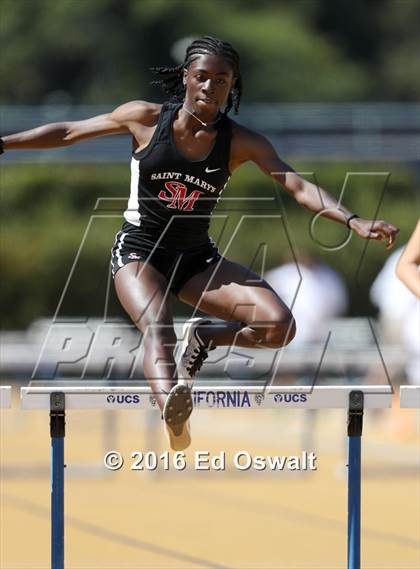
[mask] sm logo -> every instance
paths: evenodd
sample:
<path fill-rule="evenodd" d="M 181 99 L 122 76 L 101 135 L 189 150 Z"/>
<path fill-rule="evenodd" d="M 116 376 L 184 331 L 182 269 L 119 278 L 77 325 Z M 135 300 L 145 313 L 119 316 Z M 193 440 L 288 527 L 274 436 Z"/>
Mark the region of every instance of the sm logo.
<path fill-rule="evenodd" d="M 169 181 L 165 183 L 166 192 L 162 189 L 159 193 L 158 196 L 160 200 L 168 202 L 166 208 L 175 209 L 186 211 L 192 211 L 195 203 L 199 197 L 204 193 L 197 190 L 192 191 L 187 197 L 187 188 L 183 183 L 175 181 Z"/>

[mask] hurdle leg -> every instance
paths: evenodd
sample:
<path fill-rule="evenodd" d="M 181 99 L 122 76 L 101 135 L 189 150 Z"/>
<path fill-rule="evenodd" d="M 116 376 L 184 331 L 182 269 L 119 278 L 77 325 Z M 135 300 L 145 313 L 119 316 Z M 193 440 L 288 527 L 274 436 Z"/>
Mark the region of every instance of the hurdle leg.
<path fill-rule="evenodd" d="M 53 392 L 50 396 L 50 424 L 51 446 L 51 569 L 64 569 L 64 466 L 65 409 L 65 394 L 60 392 Z"/>
<path fill-rule="evenodd" d="M 352 391 L 349 395 L 348 428 L 348 536 L 347 549 L 348 569 L 360 569 L 360 539 L 361 517 L 361 441 L 363 422 L 363 417 L 364 397 L 362 391 Z"/>

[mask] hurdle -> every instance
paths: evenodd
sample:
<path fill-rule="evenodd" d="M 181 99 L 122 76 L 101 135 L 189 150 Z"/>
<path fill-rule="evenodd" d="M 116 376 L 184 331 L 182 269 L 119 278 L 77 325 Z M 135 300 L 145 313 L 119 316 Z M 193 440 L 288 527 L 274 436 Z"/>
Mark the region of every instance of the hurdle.
<path fill-rule="evenodd" d="M 275 409 L 287 408 L 310 409 L 347 409 L 348 465 L 347 504 L 347 569 L 360 569 L 361 511 L 361 439 L 363 427 L 363 415 L 365 408 L 391 408 L 392 396 L 392 386 L 324 386 L 308 387 L 302 386 L 260 387 L 236 386 L 207 386 L 197 384 L 192 391 L 195 410 L 228 408 Z M 47 382 L 34 382 L 28 387 L 21 387 L 21 405 L 23 409 L 48 409 L 50 414 L 51 458 L 51 569 L 64 569 L 64 454 L 65 418 L 67 410 L 112 409 L 136 410 L 147 409 L 159 409 L 150 388 L 119 382 L 107 383 L 105 387 L 102 382 L 80 382 L 51 381 Z"/>
<path fill-rule="evenodd" d="M 0 386 L 0 408 L 10 408 L 11 406 L 11 386 Z"/>
<path fill-rule="evenodd" d="M 420 386 L 400 386 L 400 408 L 420 408 Z"/>

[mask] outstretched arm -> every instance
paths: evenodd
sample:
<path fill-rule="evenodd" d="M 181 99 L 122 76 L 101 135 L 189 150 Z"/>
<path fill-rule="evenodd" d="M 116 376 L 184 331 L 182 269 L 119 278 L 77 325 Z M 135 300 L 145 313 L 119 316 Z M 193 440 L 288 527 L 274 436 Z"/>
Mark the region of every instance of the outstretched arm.
<path fill-rule="evenodd" d="M 40 149 L 70 145 L 86 139 L 107 135 L 132 132 L 132 125 L 140 123 L 147 125 L 150 120 L 150 116 L 157 105 L 139 101 L 133 101 L 120 106 L 111 113 L 97 116 L 86 120 L 54 123 L 45 125 L 26 131 L 1 137 L 2 150 L 19 149 Z"/>
<path fill-rule="evenodd" d="M 396 269 L 396 274 L 405 285 L 420 299 L 420 275 L 419 271 L 420 259 L 420 221 L 418 221 L 417 225 L 409 241 L 398 262 Z"/>
<path fill-rule="evenodd" d="M 241 127 L 241 132 L 237 139 L 236 147 L 238 154 L 238 164 L 251 160 L 265 173 L 281 184 L 296 200 L 302 206 L 314 212 L 320 212 L 322 216 L 342 224 L 346 224 L 359 235 L 365 239 L 386 240 L 388 250 L 392 247 L 399 229 L 393 225 L 384 221 L 363 219 L 352 213 L 327 192 L 318 186 L 304 179 L 288 165 L 280 159 L 270 142 L 263 136 Z"/>

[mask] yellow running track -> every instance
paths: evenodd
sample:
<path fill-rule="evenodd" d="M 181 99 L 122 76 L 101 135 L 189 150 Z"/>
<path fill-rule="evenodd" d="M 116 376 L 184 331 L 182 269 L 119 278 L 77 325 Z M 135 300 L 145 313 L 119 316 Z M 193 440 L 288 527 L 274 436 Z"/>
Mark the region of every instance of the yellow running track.
<path fill-rule="evenodd" d="M 130 470 L 131 454 L 135 450 L 164 452 L 166 448 L 157 413 L 129 411 L 103 412 L 68 412 L 65 449 L 67 467 L 65 492 L 66 540 L 66 569 L 242 568 L 326 569 L 346 568 L 346 413 L 326 410 L 317 414 L 314 429 L 308 421 L 307 410 L 283 410 L 239 411 L 201 411 L 193 417 L 193 446 L 187 455 L 188 469 L 151 472 Z M 367 569 L 419 569 L 420 485 L 418 467 L 420 443 L 418 410 L 367 411 L 362 442 L 362 566 Z M 0 569 L 45 569 L 49 567 L 50 550 L 49 418 L 45 411 L 19 411 L 17 399 L 13 409 L 1 413 L 1 467 Z M 230 464 L 235 453 L 243 449 L 254 455 L 300 455 L 302 449 L 316 452 L 318 469 L 314 472 L 239 472 Z M 228 464 L 225 471 L 197 472 L 192 469 L 195 450 L 207 450 L 214 454 L 225 450 Z M 118 450 L 127 461 L 121 470 L 109 473 L 102 464 L 105 450 Z M 116 424 L 115 440 L 103 440 L 106 422 Z"/>

